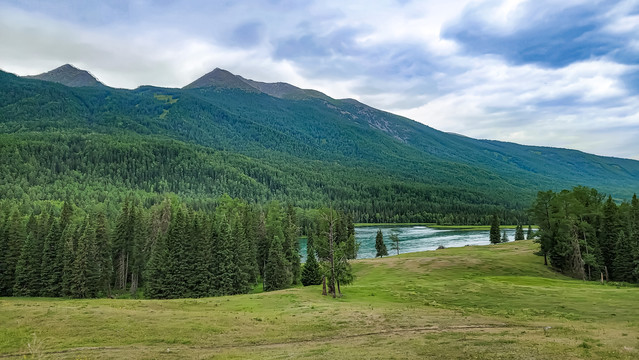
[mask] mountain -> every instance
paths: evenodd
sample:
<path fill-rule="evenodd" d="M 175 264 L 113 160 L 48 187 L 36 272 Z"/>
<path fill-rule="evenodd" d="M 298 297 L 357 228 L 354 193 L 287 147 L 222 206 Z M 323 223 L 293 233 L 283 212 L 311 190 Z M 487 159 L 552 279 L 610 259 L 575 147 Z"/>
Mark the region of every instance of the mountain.
<path fill-rule="evenodd" d="M 71 87 L 88 87 L 103 86 L 103 84 L 87 71 L 79 69 L 69 64 L 66 64 L 43 74 L 29 76 L 25 76 L 25 78 L 35 79 L 59 83 Z"/>
<path fill-rule="evenodd" d="M 199 78 L 183 88 L 186 89 L 210 88 L 212 87 L 224 89 L 239 89 L 251 92 L 256 91 L 256 89 L 238 77 L 228 71 L 218 68 L 217 68 L 212 71 Z"/>
<path fill-rule="evenodd" d="M 182 89 L 145 86 L 132 90 L 97 87 L 74 88 L 0 73 L 0 198 L 44 201 L 74 197 L 80 201 L 115 202 L 132 193 L 149 205 L 165 192 L 175 193 L 196 207 L 204 208 L 214 205 L 216 197 L 224 193 L 262 203 L 273 199 L 293 203 L 305 209 L 329 204 L 353 213 L 358 221 L 393 222 L 488 223 L 492 214 L 497 211 L 505 222 L 525 222 L 525 210 L 538 190 L 559 190 L 579 185 L 595 187 L 618 198 L 627 198 L 639 189 L 639 161 L 591 155 L 578 151 L 474 139 L 437 130 L 409 119 L 376 109 L 351 99 L 337 100 L 315 91 L 301 89 L 285 83 L 268 84 L 246 79 L 221 69 L 216 69 Z"/>

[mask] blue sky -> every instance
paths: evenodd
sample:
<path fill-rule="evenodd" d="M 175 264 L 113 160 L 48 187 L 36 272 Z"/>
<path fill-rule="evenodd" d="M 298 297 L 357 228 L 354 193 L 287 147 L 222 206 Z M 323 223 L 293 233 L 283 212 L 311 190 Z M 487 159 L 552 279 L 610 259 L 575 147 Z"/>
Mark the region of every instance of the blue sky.
<path fill-rule="evenodd" d="M 438 129 L 471 136 L 530 144 L 572 148 L 597 154 L 639 159 L 639 1 L 517 0 L 491 1 L 452 0 L 442 1 L 295 1 L 291 0 L 201 1 L 138 0 L 130 1 L 68 1 L 0 0 L 0 69 L 22 75 L 41 73 L 68 62 L 88 70 L 109 86 L 131 88 L 146 84 L 179 88 L 216 67 L 259 81 L 285 81 L 304 88 L 315 88 L 335 98 L 353 97 L 374 107 L 397 113 Z"/>

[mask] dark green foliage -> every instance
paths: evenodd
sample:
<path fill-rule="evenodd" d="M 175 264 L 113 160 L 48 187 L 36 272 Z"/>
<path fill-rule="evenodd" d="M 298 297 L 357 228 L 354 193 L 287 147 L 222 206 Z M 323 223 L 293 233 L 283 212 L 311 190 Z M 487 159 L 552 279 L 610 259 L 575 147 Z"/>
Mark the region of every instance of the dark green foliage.
<path fill-rule="evenodd" d="M 75 243 L 76 226 L 72 222 L 65 227 L 65 229 L 62 234 L 61 243 L 62 247 L 60 252 L 61 256 L 60 255 L 62 266 L 62 276 L 60 290 L 60 294 L 63 296 L 72 296 L 72 288 L 74 275 L 75 261 L 75 254 L 76 250 Z"/>
<path fill-rule="evenodd" d="M 526 239 L 529 240 L 530 240 L 534 237 L 534 233 L 531 225 L 529 225 L 528 228 L 526 235 Z"/>
<path fill-rule="evenodd" d="M 292 278 L 292 283 L 295 284 L 299 283 L 301 275 L 301 265 L 299 243 L 299 231 L 295 215 L 295 211 L 292 205 L 290 203 L 287 208 L 286 217 L 284 221 L 285 230 L 284 233 L 284 249 L 286 258 L 290 265 L 290 271 Z"/>
<path fill-rule="evenodd" d="M 16 266 L 15 273 L 15 282 L 13 292 L 13 296 L 36 296 L 40 294 L 41 286 L 40 271 L 41 265 L 42 245 L 39 241 L 37 234 L 33 233 L 28 235 L 22 246 L 21 253 Z"/>
<path fill-rule="evenodd" d="M 577 187 L 570 191 L 565 190 L 559 193 L 548 191 L 539 193 L 531 211 L 536 222 L 539 226 L 538 237 L 542 249 L 541 254 L 548 257 L 552 266 L 558 270 L 575 277 L 596 280 L 607 274 L 609 280 L 633 282 L 637 279 L 636 267 L 639 262 L 638 241 L 633 232 L 635 224 L 635 204 L 624 203 L 619 206 L 609 196 L 607 199 L 595 190 L 584 187 Z"/>
<path fill-rule="evenodd" d="M 396 254 L 399 255 L 400 253 L 400 242 L 398 234 L 396 232 L 392 232 L 390 236 L 391 245 L 391 249 L 392 251 L 396 251 Z"/>
<path fill-rule="evenodd" d="M 64 245 L 61 240 L 62 234 L 60 228 L 59 221 L 51 221 L 50 229 L 44 240 L 41 267 L 41 280 L 42 290 L 40 295 L 50 297 L 60 296 L 61 292 L 61 286 L 63 270 L 63 261 Z"/>
<path fill-rule="evenodd" d="M 515 237 L 514 240 L 524 240 L 525 238 L 524 232 L 523 230 L 523 226 L 519 224 L 520 225 L 517 225 L 515 233 Z"/>
<path fill-rule="evenodd" d="M 614 276 L 616 281 L 634 282 L 636 278 L 634 274 L 635 266 L 635 250 L 634 245 L 624 232 L 625 231 L 620 231 L 618 234 L 614 250 L 614 260 L 613 262 L 615 271 Z"/>
<path fill-rule="evenodd" d="M 314 246 L 313 236 L 312 232 L 308 234 L 307 249 L 307 258 L 302 270 L 301 281 L 304 286 L 315 285 L 320 285 L 322 282 L 322 275 L 321 270 L 316 258 Z"/>
<path fill-rule="evenodd" d="M 15 272 L 24 240 L 25 241 L 26 235 L 22 217 L 17 211 L 14 211 L 10 218 L 5 218 L 2 234 L 0 234 L 0 256 L 2 259 L 2 263 L 0 266 L 0 296 L 12 296 L 15 282 Z"/>
<path fill-rule="evenodd" d="M 96 252 L 96 258 L 95 259 L 97 267 L 98 279 L 97 281 L 99 290 L 101 294 L 110 295 L 111 291 L 111 282 L 113 274 L 112 243 L 109 233 L 107 220 L 104 213 L 100 212 L 96 218 L 95 240 Z"/>
<path fill-rule="evenodd" d="M 88 298 L 97 296 L 99 289 L 99 283 L 100 277 L 98 263 L 96 260 L 96 245 L 95 247 L 96 236 L 95 229 L 87 217 L 84 223 L 82 233 L 77 241 L 77 247 L 74 253 L 74 261 L 71 270 L 71 275 L 69 291 L 69 296 L 77 298 Z"/>
<path fill-rule="evenodd" d="M 621 229 L 619 216 L 617 206 L 613 201 L 611 196 L 608 196 L 608 198 L 604 204 L 601 211 L 602 211 L 599 240 L 603 263 L 603 265 L 607 267 L 609 274 L 613 274 L 615 272 L 614 265 L 615 249 L 618 238 L 619 232 Z"/>
<path fill-rule="evenodd" d="M 387 256 L 388 254 L 387 248 L 383 240 L 383 235 L 381 229 L 377 231 L 375 247 L 376 249 L 376 257 L 380 257 Z"/>
<path fill-rule="evenodd" d="M 500 242 L 505 243 L 509 241 L 509 239 L 507 235 L 506 230 L 504 230 L 502 234 Z"/>
<path fill-rule="evenodd" d="M 272 239 L 265 271 L 264 282 L 264 291 L 271 291 L 285 288 L 289 286 L 292 280 L 292 275 L 289 270 L 290 265 L 287 260 L 283 249 L 281 240 L 277 235 Z"/>
<path fill-rule="evenodd" d="M 501 242 L 500 228 L 500 224 L 498 216 L 495 213 L 492 217 L 491 223 L 490 234 L 490 240 L 491 244 L 497 244 Z"/>

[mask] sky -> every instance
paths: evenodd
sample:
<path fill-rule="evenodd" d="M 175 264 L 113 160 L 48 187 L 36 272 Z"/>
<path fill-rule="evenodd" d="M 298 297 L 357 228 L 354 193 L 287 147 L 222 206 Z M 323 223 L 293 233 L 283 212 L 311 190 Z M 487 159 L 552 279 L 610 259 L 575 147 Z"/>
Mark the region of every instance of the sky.
<path fill-rule="evenodd" d="M 334 98 L 353 98 L 374 107 L 411 118 L 439 130 L 480 138 L 576 149 L 600 155 L 639 159 L 639 0 L 529 0 L 478 1 L 470 0 L 398 0 L 376 1 L 251 0 L 233 1 L 201 0 L 184 1 L 154 0 L 60 0 L 56 1 L 0 0 L 0 69 L 20 75 L 35 75 L 67 63 L 89 71 L 108 86 L 130 88 L 145 85 L 181 87 L 217 67 L 258 81 L 287 82 L 300 87 L 317 89 Z"/>

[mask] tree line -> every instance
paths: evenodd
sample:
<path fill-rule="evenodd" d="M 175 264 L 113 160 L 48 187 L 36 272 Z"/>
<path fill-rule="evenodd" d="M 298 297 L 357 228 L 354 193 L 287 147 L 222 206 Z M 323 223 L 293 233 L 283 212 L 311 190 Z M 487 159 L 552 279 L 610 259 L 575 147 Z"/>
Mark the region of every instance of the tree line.
<path fill-rule="evenodd" d="M 328 280 L 330 294 L 340 294 L 339 286 L 353 281 L 348 259 L 354 259 L 357 253 L 352 217 L 330 209 L 314 210 L 307 214 L 306 231 L 309 235 L 310 251 L 317 256 L 315 263 L 305 267 L 300 263 L 299 248 L 300 225 L 297 214 L 300 210 L 291 205 L 285 206 L 276 201 L 260 206 L 223 195 L 213 211 L 196 211 L 173 196 L 146 209 L 136 197 L 127 197 L 118 216 L 112 219 L 102 211 L 83 211 L 67 200 L 59 207 L 52 205 L 40 213 L 22 213 L 17 206 L 0 207 L 0 296 L 35 296 L 83 298 L 120 296 L 127 294 L 138 297 L 165 299 L 239 294 L 251 292 L 260 283 L 265 291 L 280 290 L 296 284 L 313 285 Z M 310 272 L 314 272 L 310 281 L 306 275 Z"/>
<path fill-rule="evenodd" d="M 540 255 L 544 256 L 544 263 L 562 272 L 578 279 L 635 282 L 639 281 L 639 201 L 635 194 L 629 202 L 625 201 L 618 205 L 611 196 L 607 197 L 594 189 L 586 187 L 576 187 L 571 190 L 565 190 L 558 193 L 551 191 L 539 192 L 531 210 L 532 216 L 539 228 L 537 236 L 541 246 Z"/>

